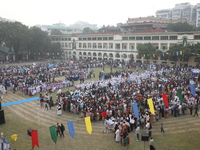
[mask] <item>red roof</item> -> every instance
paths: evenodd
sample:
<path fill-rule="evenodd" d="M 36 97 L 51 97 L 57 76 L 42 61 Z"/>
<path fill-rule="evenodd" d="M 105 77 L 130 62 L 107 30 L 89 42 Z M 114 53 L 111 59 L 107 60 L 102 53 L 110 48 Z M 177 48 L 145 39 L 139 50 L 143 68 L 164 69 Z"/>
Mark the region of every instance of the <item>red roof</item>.
<path fill-rule="evenodd" d="M 123 32 L 119 31 L 114 31 L 116 32 L 100 32 L 90 33 L 86 33 L 87 35 L 90 34 L 121 34 Z"/>
<path fill-rule="evenodd" d="M 157 22 L 142 22 L 138 23 L 128 23 L 128 25 L 145 25 L 158 24 L 168 24 L 170 23 Z"/>
<path fill-rule="evenodd" d="M 131 33 L 158 33 L 165 32 L 165 30 L 160 28 L 156 28 L 155 30 L 146 30 L 134 31 L 129 32 Z"/>
<path fill-rule="evenodd" d="M 165 32 L 165 30 L 160 28 L 155 28 L 157 29 L 146 30 L 132 31 L 129 32 L 131 33 L 156 33 Z M 122 34 L 122 32 L 120 31 L 116 32 L 101 32 L 89 33 L 83 34 L 86 35 L 90 35 L 105 34 Z M 74 35 L 83 35 L 81 33 L 77 33 L 75 34 L 71 34 Z"/>

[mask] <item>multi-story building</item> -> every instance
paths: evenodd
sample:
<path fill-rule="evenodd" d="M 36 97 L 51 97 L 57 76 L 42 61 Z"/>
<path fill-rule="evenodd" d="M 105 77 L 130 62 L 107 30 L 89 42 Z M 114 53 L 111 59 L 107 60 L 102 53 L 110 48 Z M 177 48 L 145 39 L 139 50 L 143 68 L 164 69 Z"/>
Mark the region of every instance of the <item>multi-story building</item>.
<path fill-rule="evenodd" d="M 129 33 L 124 34 L 123 32 L 103 33 L 80 34 L 74 35 L 58 35 L 50 36 L 52 42 L 60 42 L 62 48 L 64 52 L 64 57 L 70 59 L 74 58 L 81 59 L 86 59 L 86 58 L 103 60 L 118 60 L 123 61 L 121 60 L 127 61 L 132 60 L 136 62 L 142 60 L 136 56 L 138 55 L 137 46 L 140 44 L 148 43 L 152 43 L 158 50 L 165 52 L 170 49 L 168 48 L 176 44 L 181 44 L 185 41 L 189 44 L 195 44 L 200 42 L 200 32 L 196 31 L 194 32 L 157 32 L 135 33 Z"/>
<path fill-rule="evenodd" d="M 171 9 L 161 9 L 163 10 L 158 10 L 156 13 L 156 17 L 159 18 L 171 18 Z"/>
<path fill-rule="evenodd" d="M 170 18 L 172 19 L 166 18 L 159 18 L 152 16 L 148 16 L 148 17 L 130 18 L 128 19 L 127 23 L 120 26 L 122 28 L 121 30 L 128 33 L 135 33 L 140 32 L 138 33 L 145 32 L 158 32 L 158 28 L 159 30 L 159 32 L 165 32 L 165 31 L 167 28 L 168 24 L 180 22 L 186 22 L 191 25 L 195 26 L 195 22 L 194 21 L 190 21 L 184 18 Z"/>
<path fill-rule="evenodd" d="M 49 32 L 49 35 L 53 29 L 57 29 L 58 30 L 63 34 L 78 34 L 83 33 L 84 28 L 88 27 L 94 31 L 95 32 L 97 32 L 99 28 L 98 28 L 96 24 L 90 24 L 85 22 L 79 21 L 74 24 L 69 26 L 67 26 L 63 23 L 58 23 L 51 25 L 38 25 L 37 27 L 41 28 L 44 32 L 45 31 Z"/>
<path fill-rule="evenodd" d="M 198 24 L 198 20 L 196 19 L 197 15 L 197 10 L 198 4 L 196 5 L 195 6 L 190 4 L 191 3 L 185 2 L 187 3 L 182 3 L 176 4 L 174 8 L 170 9 L 164 9 L 156 11 L 156 17 L 159 18 L 184 18 L 188 20 L 189 21 L 195 21 L 196 26 L 199 26 L 200 24 Z"/>
<path fill-rule="evenodd" d="M 196 26 L 200 26 L 200 3 L 197 3 L 196 8 Z"/>

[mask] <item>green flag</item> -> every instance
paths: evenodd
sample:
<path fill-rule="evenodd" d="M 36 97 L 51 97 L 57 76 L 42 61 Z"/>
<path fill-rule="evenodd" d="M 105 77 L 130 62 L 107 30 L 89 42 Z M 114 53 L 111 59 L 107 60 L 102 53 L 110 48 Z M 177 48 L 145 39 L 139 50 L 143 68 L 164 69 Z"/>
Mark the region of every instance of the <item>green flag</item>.
<path fill-rule="evenodd" d="M 181 103 L 183 103 L 183 99 L 182 90 L 180 89 L 177 90 L 178 96 L 179 98 Z"/>
<path fill-rule="evenodd" d="M 123 111 L 123 107 L 119 107 L 118 110 Z"/>
<path fill-rule="evenodd" d="M 56 128 L 55 126 L 53 126 L 49 127 L 49 128 L 52 140 L 56 143 L 57 141 Z"/>

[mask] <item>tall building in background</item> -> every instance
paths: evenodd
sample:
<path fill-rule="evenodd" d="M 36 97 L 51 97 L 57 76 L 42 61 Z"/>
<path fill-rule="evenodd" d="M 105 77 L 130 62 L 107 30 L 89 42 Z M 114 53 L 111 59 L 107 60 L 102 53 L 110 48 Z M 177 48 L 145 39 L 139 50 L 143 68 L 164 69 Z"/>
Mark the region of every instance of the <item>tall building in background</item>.
<path fill-rule="evenodd" d="M 196 8 L 196 26 L 200 26 L 200 3 L 197 3 Z"/>
<path fill-rule="evenodd" d="M 158 10 L 156 12 L 156 17 L 159 18 L 184 18 L 188 20 L 189 21 L 195 21 L 195 24 L 197 27 L 200 26 L 200 20 L 197 18 L 200 16 L 199 11 L 200 13 L 200 5 L 198 2 L 197 5 L 191 5 L 190 3 L 186 2 L 187 3 L 183 3 L 175 4 L 175 7 L 170 9 L 166 9 Z"/>
<path fill-rule="evenodd" d="M 161 9 L 163 10 L 158 10 L 156 13 L 156 17 L 159 18 L 171 18 L 171 9 Z"/>

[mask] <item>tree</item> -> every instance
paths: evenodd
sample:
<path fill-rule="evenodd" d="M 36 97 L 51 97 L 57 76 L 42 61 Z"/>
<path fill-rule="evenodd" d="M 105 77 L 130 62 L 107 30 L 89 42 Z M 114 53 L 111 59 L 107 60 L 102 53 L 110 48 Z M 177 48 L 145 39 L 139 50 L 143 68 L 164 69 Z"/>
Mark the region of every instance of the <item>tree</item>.
<path fill-rule="evenodd" d="M 24 57 L 24 53 L 26 53 L 28 44 L 30 41 L 30 33 L 28 27 L 19 22 L 1 22 L 1 26 L 2 25 L 0 30 L 1 42 L 2 42 L 6 45 L 5 46 L 9 47 L 10 51 L 13 47 L 15 54 L 15 59 L 18 60 L 22 60 Z"/>
<path fill-rule="evenodd" d="M 193 31 L 196 29 L 191 25 L 190 25 L 186 22 L 182 23 L 184 22 L 180 22 L 176 23 L 172 23 L 168 25 L 167 30 L 169 33 L 170 31 L 177 32 L 182 32 L 189 31 Z"/>
<path fill-rule="evenodd" d="M 56 44 L 56 46 L 51 47 L 51 42 L 49 37 L 48 36 L 48 32 L 45 32 L 41 30 L 41 29 L 37 27 L 33 27 L 29 28 L 19 22 L 0 22 L 0 44 L 4 44 L 5 46 L 9 47 L 10 51 L 12 49 L 14 49 L 15 57 L 16 61 L 25 59 L 25 54 L 27 54 L 30 52 L 31 52 L 29 56 L 30 59 L 35 59 L 44 52 L 48 54 L 51 50 L 52 51 L 51 55 L 58 52 L 60 53 L 61 51 L 60 44 Z"/>
<path fill-rule="evenodd" d="M 59 42 L 55 43 L 52 43 L 50 49 L 51 52 L 61 52 L 61 46 Z"/>
<path fill-rule="evenodd" d="M 52 29 L 51 31 L 51 35 L 62 35 L 62 32 L 58 29 Z"/>
<path fill-rule="evenodd" d="M 145 58 L 148 60 L 152 54 L 155 54 L 156 50 L 156 48 L 150 43 L 146 43 L 144 44 L 140 44 L 137 46 L 138 54 L 141 55 L 145 55 Z"/>
<path fill-rule="evenodd" d="M 61 45 L 58 41 L 57 43 L 52 43 L 50 47 L 50 53 L 51 51 L 54 55 L 59 56 L 57 55 L 58 53 L 61 54 Z"/>
<path fill-rule="evenodd" d="M 40 28 L 36 27 L 32 27 L 31 29 L 30 27 L 31 36 L 31 40 L 28 46 L 29 51 L 35 53 L 33 54 L 44 52 L 48 52 L 50 49 L 50 44 L 51 44 L 50 40 L 48 36 L 48 33 L 41 30 Z M 35 56 L 37 55 L 32 55 L 30 56 L 32 59 L 36 59 Z"/>
<path fill-rule="evenodd" d="M 83 29 L 83 32 L 86 33 L 93 33 L 95 31 L 91 29 L 92 28 L 87 27 Z"/>
<path fill-rule="evenodd" d="M 160 58 L 160 60 L 167 60 L 168 59 L 168 55 L 167 55 L 160 50 L 156 50 L 156 52 L 155 52 Z"/>
<path fill-rule="evenodd" d="M 182 45 L 184 44 L 176 44 L 172 46 L 171 45 L 168 51 L 166 52 L 168 53 L 170 57 L 169 56 L 169 60 L 176 61 L 179 59 L 181 59 L 183 61 L 188 61 L 192 55 L 193 56 L 195 53 L 194 47 L 193 49 L 191 44 L 190 46 L 189 44 L 185 46 Z M 180 56 L 180 52 L 182 53 Z"/>

